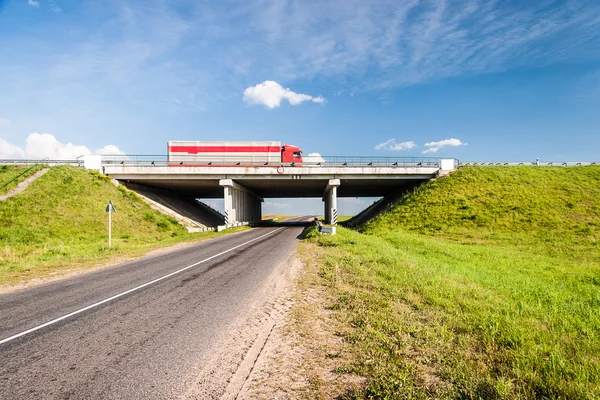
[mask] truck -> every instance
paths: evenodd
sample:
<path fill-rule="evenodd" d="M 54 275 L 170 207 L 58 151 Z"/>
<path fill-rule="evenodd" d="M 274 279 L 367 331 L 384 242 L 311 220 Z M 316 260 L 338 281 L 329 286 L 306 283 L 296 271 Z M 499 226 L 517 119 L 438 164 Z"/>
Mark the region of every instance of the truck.
<path fill-rule="evenodd" d="M 194 166 L 253 165 L 258 164 L 267 165 L 271 163 L 277 164 L 288 163 L 293 164 L 302 162 L 302 150 L 295 146 L 275 141 L 168 141 L 168 164 L 174 166 Z"/>

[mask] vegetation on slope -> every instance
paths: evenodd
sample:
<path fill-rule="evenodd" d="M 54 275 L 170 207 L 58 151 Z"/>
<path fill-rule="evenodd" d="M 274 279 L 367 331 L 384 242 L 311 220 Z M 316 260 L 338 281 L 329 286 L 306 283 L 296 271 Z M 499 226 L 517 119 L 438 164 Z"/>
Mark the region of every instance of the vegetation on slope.
<path fill-rule="evenodd" d="M 315 236 L 321 261 L 320 278 L 335 299 L 331 307 L 334 318 L 345 323 L 346 329 L 339 333 L 345 338 L 353 361 L 340 365 L 338 372 L 351 372 L 368 378 L 368 386 L 351 397 L 378 398 L 600 398 L 600 222 L 600 168 L 586 167 L 574 168 L 466 168 L 417 190 L 389 212 L 369 223 L 362 233 L 339 228 L 335 237 Z"/>
<path fill-rule="evenodd" d="M 0 195 L 4 195 L 16 187 L 19 183 L 23 181 L 36 172 L 43 168 L 43 165 L 0 165 Z"/>
<path fill-rule="evenodd" d="M 600 236 L 600 167 L 576 167 L 568 168 L 546 167 L 511 167 L 507 168 L 487 167 L 467 167 L 456 172 L 448 179 L 441 179 L 420 187 L 406 197 L 389 212 L 382 215 L 366 225 L 362 232 L 391 231 L 398 228 L 413 232 L 467 242 L 481 240 L 516 244 L 525 243 L 552 243 L 567 251 L 571 245 L 595 246 Z"/>
<path fill-rule="evenodd" d="M 67 166 L 53 168 L 37 180 L 25 191 L 0 203 L 0 284 L 13 283 L 29 278 L 47 275 L 61 269 L 88 267 L 117 256 L 139 255 L 146 251 L 163 245 L 216 235 L 212 232 L 189 234 L 176 220 L 152 209 L 134 193 L 121 186 L 116 187 L 107 177 L 95 172 Z M 112 247 L 108 248 L 108 220 L 105 208 L 111 199 L 117 210 L 112 217 Z"/>

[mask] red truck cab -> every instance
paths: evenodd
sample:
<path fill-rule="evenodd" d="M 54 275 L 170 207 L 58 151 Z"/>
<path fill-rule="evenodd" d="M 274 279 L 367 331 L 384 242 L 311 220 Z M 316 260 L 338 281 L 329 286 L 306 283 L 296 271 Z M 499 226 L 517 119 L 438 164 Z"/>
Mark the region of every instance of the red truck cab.
<path fill-rule="evenodd" d="M 281 151 L 281 158 L 282 162 L 297 163 L 302 163 L 302 153 L 301 149 L 295 146 L 287 144 L 283 144 Z"/>

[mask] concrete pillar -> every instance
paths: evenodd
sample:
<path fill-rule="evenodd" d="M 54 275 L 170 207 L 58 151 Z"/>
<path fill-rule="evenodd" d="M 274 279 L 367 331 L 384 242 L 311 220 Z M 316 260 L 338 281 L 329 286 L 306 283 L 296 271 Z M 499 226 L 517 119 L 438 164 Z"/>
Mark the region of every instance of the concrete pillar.
<path fill-rule="evenodd" d="M 231 224 L 234 219 L 235 219 L 233 214 L 232 193 L 233 188 L 228 186 L 224 186 L 224 207 L 225 225 L 227 225 Z"/>
<path fill-rule="evenodd" d="M 337 186 L 332 186 L 329 192 L 330 198 L 330 222 L 328 223 L 335 225 L 337 224 Z"/>
<path fill-rule="evenodd" d="M 323 198 L 324 204 L 324 211 L 325 223 L 330 224 L 337 225 L 337 187 L 340 186 L 340 179 L 329 179 Z"/>
<path fill-rule="evenodd" d="M 261 203 L 265 200 L 245 187 L 230 179 L 223 179 L 218 182 L 224 189 L 224 212 L 226 220 L 224 224 L 229 225 L 242 222 L 254 222 L 261 219 Z"/>

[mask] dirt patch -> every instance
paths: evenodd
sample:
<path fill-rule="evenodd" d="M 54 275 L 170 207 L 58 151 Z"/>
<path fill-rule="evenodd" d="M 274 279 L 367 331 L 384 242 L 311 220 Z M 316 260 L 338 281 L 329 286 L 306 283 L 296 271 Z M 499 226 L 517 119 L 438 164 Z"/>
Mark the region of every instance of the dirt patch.
<path fill-rule="evenodd" d="M 337 398 L 364 385 L 364 379 L 344 372 L 349 359 L 346 354 L 341 325 L 332 318 L 329 309 L 333 302 L 320 280 L 316 261 L 319 256 L 319 250 L 314 244 L 300 243 L 299 250 L 302 261 L 295 261 L 304 266 L 296 281 L 295 289 L 289 293 L 288 306 L 279 321 L 275 321 L 256 359 L 248 377 L 237 393 L 228 393 L 227 399 L 329 399 Z"/>
<path fill-rule="evenodd" d="M 48 167 L 37 172 L 23 181 L 19 183 L 16 187 L 4 195 L 0 195 L 0 201 L 3 201 L 22 192 L 28 188 L 32 183 L 47 172 L 50 171 Z"/>
<path fill-rule="evenodd" d="M 235 399 L 246 384 L 248 379 L 255 367 L 255 363 L 269 341 L 275 327 L 281 324 L 288 312 L 293 302 L 293 285 L 302 269 L 302 264 L 293 252 L 284 263 L 280 264 L 268 279 L 268 282 L 257 296 L 257 300 L 250 307 L 245 316 L 239 318 L 233 325 L 231 329 L 231 337 L 223 345 L 218 353 L 202 370 L 193 386 L 183 398 L 188 399 Z"/>

